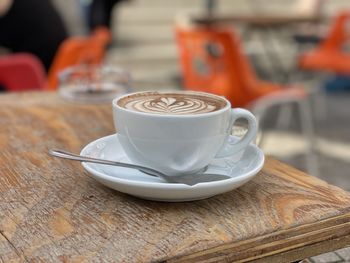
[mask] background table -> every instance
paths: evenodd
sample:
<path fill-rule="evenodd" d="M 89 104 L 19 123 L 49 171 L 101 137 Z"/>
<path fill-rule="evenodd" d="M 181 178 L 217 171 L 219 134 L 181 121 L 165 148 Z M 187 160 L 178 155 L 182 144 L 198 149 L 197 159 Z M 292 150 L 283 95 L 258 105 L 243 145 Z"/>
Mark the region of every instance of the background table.
<path fill-rule="evenodd" d="M 160 261 L 243 261 L 288 262 L 350 245 L 350 194 L 340 189 L 294 169 L 271 158 L 267 158 L 265 166 L 258 176 L 239 189 L 201 201 L 182 203 L 163 203 L 141 200 L 109 189 L 95 181 L 84 171 L 79 163 L 51 158 L 46 153 L 50 147 L 62 148 L 77 152 L 86 144 L 95 139 L 113 133 L 111 105 L 81 105 L 64 102 L 54 93 L 25 93 L 27 94 L 0 95 L 0 262 L 40 261 L 45 262 L 77 262 L 93 260 L 135 262 Z"/>

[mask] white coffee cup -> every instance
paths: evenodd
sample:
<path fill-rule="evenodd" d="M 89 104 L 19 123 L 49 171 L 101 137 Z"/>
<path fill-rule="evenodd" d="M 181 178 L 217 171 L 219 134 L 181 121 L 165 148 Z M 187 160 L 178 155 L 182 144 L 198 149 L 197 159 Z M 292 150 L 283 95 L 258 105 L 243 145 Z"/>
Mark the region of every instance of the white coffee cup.
<path fill-rule="evenodd" d="M 139 96 L 153 94 L 156 92 L 141 92 L 125 95 L 113 100 L 113 110 L 114 122 L 117 132 L 118 138 L 126 154 L 132 162 L 138 164 L 153 168 L 169 175 L 175 175 L 187 173 L 189 174 L 197 172 L 204 168 L 215 158 L 225 157 L 236 154 L 245 148 L 255 137 L 257 133 L 257 121 L 253 114 L 246 110 L 238 108 L 232 109 L 229 101 L 222 97 L 210 94 L 199 92 L 181 92 L 176 92 L 156 93 L 161 95 L 168 94 L 176 94 L 183 95 L 190 94 L 207 96 L 221 101 L 224 106 L 217 110 L 206 113 L 179 115 L 142 112 L 125 108 L 117 103 L 126 97 Z M 248 120 L 248 131 L 238 142 L 231 144 L 228 139 L 235 121 L 240 118 Z"/>

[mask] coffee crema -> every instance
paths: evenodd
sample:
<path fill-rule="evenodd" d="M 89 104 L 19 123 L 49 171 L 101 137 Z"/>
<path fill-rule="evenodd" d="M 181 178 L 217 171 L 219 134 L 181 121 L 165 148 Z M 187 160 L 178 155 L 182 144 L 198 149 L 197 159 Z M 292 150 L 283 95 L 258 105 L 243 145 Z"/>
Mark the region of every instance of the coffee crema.
<path fill-rule="evenodd" d="M 118 100 L 117 104 L 121 107 L 129 110 L 146 113 L 163 114 L 177 115 L 198 114 L 213 112 L 224 108 L 227 104 L 225 100 L 217 97 L 200 93 L 170 93 L 148 92 L 143 93 L 139 93 L 124 97 Z"/>

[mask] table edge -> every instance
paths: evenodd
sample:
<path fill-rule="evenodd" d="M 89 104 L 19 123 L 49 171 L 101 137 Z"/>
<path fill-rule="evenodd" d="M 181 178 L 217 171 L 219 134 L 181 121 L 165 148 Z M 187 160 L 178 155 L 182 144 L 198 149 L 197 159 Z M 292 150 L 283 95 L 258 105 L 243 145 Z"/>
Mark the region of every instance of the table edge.
<path fill-rule="evenodd" d="M 223 244 L 215 247 L 189 254 L 169 259 L 169 262 L 202 262 L 207 260 L 211 262 L 215 259 L 215 261 L 232 261 L 236 262 L 257 261 L 275 258 L 282 259 L 277 255 L 287 254 L 291 254 L 295 251 L 311 252 L 305 250 L 309 247 L 317 246 L 319 244 L 328 243 L 334 243 L 328 249 L 320 249 L 312 253 L 299 254 L 294 260 L 301 259 L 344 247 L 350 246 L 350 211 L 344 214 L 324 219 L 321 221 L 316 222 L 281 230 L 276 232 L 257 237 L 247 240 Z M 341 245 L 337 246 L 336 240 L 340 240 Z"/>

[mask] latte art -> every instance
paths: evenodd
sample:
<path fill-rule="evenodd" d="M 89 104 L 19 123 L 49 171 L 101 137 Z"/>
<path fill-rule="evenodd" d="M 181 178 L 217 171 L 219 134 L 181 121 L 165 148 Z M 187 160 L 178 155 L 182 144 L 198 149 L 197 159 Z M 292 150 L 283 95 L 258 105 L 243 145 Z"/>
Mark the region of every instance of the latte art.
<path fill-rule="evenodd" d="M 217 98 L 213 96 L 199 95 L 195 94 L 177 93 L 141 93 L 128 97 L 124 98 L 118 102 L 119 105 L 127 109 L 140 112 L 148 113 L 177 115 L 196 114 L 213 112 L 222 108 L 225 106 L 226 102 Z"/>
<path fill-rule="evenodd" d="M 200 113 L 211 112 L 217 108 L 213 105 L 207 104 L 203 101 L 198 99 L 179 98 L 167 97 L 162 97 L 159 99 L 143 99 L 135 100 L 126 104 L 125 108 L 134 110 L 142 112 L 153 113 L 162 113 L 183 114 L 187 114 Z"/>

